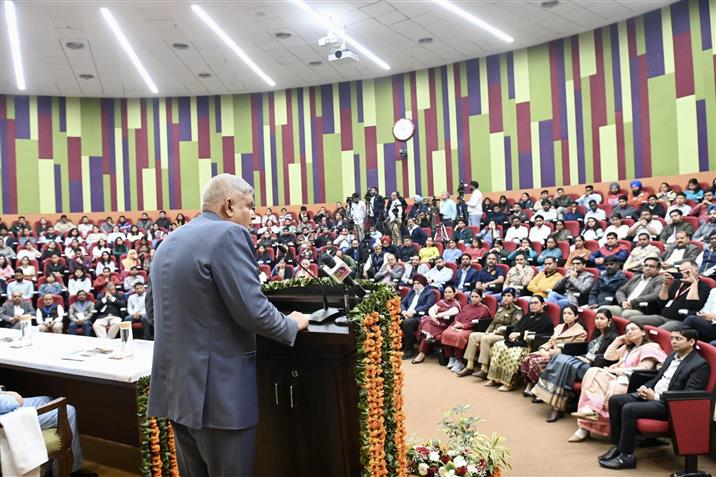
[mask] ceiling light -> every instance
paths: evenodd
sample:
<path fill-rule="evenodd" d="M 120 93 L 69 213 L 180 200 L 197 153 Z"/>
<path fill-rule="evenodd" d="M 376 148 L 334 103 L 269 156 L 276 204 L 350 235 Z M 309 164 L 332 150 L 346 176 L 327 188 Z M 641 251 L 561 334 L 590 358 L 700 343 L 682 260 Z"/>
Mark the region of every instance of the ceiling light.
<path fill-rule="evenodd" d="M 77 41 L 70 41 L 65 43 L 65 47 L 72 50 L 80 50 L 84 48 L 85 47 L 84 43 Z"/>
<path fill-rule="evenodd" d="M 225 44 L 240 57 L 242 61 L 246 64 L 260 77 L 270 86 L 276 86 L 276 84 L 267 74 L 263 72 L 259 66 L 254 63 L 251 59 L 214 21 L 200 6 L 194 4 L 191 7 L 195 14 L 206 23 Z"/>
<path fill-rule="evenodd" d="M 309 61 L 309 66 L 315 67 L 318 66 L 322 65 L 324 63 L 321 61 L 311 61 L 310 63 Z"/>
<path fill-rule="evenodd" d="M 560 1 L 556 0 L 547 0 L 549 1 L 545 1 L 541 2 L 540 6 L 543 8 L 552 8 L 558 5 Z"/>
<path fill-rule="evenodd" d="M 197 76 L 204 79 L 213 76 L 209 73 L 202 72 L 204 73 L 199 73 Z"/>
<path fill-rule="evenodd" d="M 121 45 L 127 54 L 137 70 L 153 94 L 158 94 L 158 89 L 139 59 L 120 27 L 115 20 L 109 9 L 105 8 L 101 8 L 100 10 L 105 20 L 112 30 Z"/>
<path fill-rule="evenodd" d="M 18 90 L 24 91 L 26 87 L 20 49 L 19 36 L 17 26 L 17 22 L 14 2 L 5 0 L 4 5 L 6 21 L 8 32 L 17 86 Z"/>
<path fill-rule="evenodd" d="M 287 32 L 278 32 L 274 35 L 277 39 L 281 40 L 290 39 L 292 36 L 292 34 Z"/>
<path fill-rule="evenodd" d="M 419 44 L 429 44 L 433 42 L 434 41 L 432 37 L 422 37 L 424 38 L 420 38 L 418 41 Z"/>
<path fill-rule="evenodd" d="M 351 37 L 335 25 L 333 23 L 329 18 L 323 16 L 302 0 L 293 0 L 298 6 L 311 15 L 326 27 L 334 32 L 342 38 L 347 43 L 353 47 L 359 52 L 370 59 L 384 70 L 390 70 L 391 67 L 385 62 L 355 39 Z"/>
<path fill-rule="evenodd" d="M 179 50 L 185 50 L 189 49 L 189 45 L 185 43 L 174 43 L 170 46 L 172 46 L 172 48 Z"/>
<path fill-rule="evenodd" d="M 78 77 L 85 80 L 89 80 L 94 78 L 94 75 L 90 74 L 86 74 L 82 73 L 84 74 L 79 74 Z"/>
<path fill-rule="evenodd" d="M 511 44 L 514 40 L 513 38 L 497 28 L 489 24 L 483 20 L 467 12 L 461 8 L 446 0 L 433 0 L 435 3 L 481 28 L 485 30 L 504 41 Z"/>

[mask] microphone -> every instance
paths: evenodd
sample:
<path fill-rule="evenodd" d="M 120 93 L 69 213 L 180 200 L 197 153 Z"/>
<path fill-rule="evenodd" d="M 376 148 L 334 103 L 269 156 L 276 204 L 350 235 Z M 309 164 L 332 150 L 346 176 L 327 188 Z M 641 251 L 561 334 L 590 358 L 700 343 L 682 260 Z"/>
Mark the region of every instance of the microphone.
<path fill-rule="evenodd" d="M 348 265 L 339 258 L 332 256 L 329 254 L 323 254 L 320 259 L 320 260 L 323 265 L 322 270 L 336 282 L 342 284 L 344 283 L 353 288 L 355 293 L 359 298 L 363 298 L 368 292 L 364 289 L 351 278 L 350 274 L 352 271 Z"/>
<path fill-rule="evenodd" d="M 340 310 L 335 308 L 329 307 L 326 289 L 322 281 L 317 278 L 309 269 L 303 266 L 300 259 L 297 262 L 302 269 L 307 272 L 312 282 L 316 283 L 321 287 L 323 308 L 315 311 L 310 314 L 309 321 L 316 323 L 321 323 L 337 315 L 342 314 Z M 282 250 L 285 254 L 289 254 L 289 248 L 284 244 L 277 243 L 277 247 Z"/>

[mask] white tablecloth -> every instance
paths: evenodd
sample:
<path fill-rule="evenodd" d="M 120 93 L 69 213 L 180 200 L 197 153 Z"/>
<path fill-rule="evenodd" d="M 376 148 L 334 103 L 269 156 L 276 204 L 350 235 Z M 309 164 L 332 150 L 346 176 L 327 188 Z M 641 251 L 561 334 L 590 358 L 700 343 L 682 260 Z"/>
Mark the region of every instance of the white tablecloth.
<path fill-rule="evenodd" d="M 132 383 L 143 377 L 151 374 L 153 347 L 153 341 L 134 340 L 134 357 L 120 359 L 111 359 L 109 354 L 97 354 L 80 361 L 65 360 L 61 358 L 75 353 L 98 348 L 111 348 L 119 351 L 120 339 L 109 340 L 92 337 L 34 332 L 32 346 L 20 348 L 11 347 L 13 343 L 4 340 L 8 338 L 18 338 L 20 334 L 19 330 L 0 328 L 0 365 L 11 365 L 78 376 L 103 379 L 121 382 Z"/>

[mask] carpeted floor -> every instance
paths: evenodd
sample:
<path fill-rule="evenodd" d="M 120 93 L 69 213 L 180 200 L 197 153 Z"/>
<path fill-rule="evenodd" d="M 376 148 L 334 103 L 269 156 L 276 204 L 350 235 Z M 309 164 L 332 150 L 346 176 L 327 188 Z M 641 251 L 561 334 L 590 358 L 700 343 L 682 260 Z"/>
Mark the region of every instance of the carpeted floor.
<path fill-rule="evenodd" d="M 506 444 L 512 453 L 512 469 L 502 475 L 519 476 L 578 476 L 582 477 L 627 475 L 643 477 L 665 477 L 682 468 L 683 461 L 675 456 L 671 446 L 637 449 L 638 466 L 636 470 L 613 471 L 601 468 L 595 459 L 610 447 L 606 440 L 590 440 L 580 443 L 568 443 L 567 439 L 576 429 L 576 419 L 569 416 L 555 423 L 547 423 L 545 419 L 549 413 L 549 407 L 543 404 L 537 405 L 522 397 L 521 389 L 508 393 L 498 392 L 496 388 L 483 386 L 482 382 L 472 377 L 459 378 L 445 368 L 438 365 L 433 356 L 417 366 L 404 361 L 405 379 L 404 396 L 408 435 L 419 439 L 442 438 L 438 429 L 438 424 L 444 412 L 458 404 L 469 404 L 473 415 L 486 420 L 478 425 L 481 432 L 486 433 L 498 432 L 507 438 Z M 716 475 L 716 458 L 699 458 L 699 467 Z"/>

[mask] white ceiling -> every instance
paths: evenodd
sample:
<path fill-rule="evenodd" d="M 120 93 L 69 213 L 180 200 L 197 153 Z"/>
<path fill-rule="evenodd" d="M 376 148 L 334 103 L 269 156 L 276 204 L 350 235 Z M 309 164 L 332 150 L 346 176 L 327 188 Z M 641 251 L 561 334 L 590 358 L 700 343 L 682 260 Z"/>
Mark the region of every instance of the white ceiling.
<path fill-rule="evenodd" d="M 364 57 L 357 63 L 349 61 L 328 64 L 329 49 L 317 47 L 317 40 L 326 34 L 325 28 L 306 16 L 299 7 L 288 1 L 247 1 L 197 2 L 277 84 L 275 89 L 279 89 L 377 77 L 441 65 L 516 49 L 594 29 L 673 3 L 667 0 L 562 0 L 553 9 L 542 8 L 539 0 L 471 1 L 455 2 L 464 9 L 496 26 L 515 38 L 514 44 L 507 44 L 429 1 L 375 1 L 351 0 L 342 2 L 309 0 L 309 4 L 339 25 L 345 25 L 347 32 L 392 66 L 388 73 Z M 165 1 L 77 2 L 15 0 L 28 94 L 103 97 L 128 97 L 152 95 L 106 25 L 99 11 L 101 6 L 110 8 L 163 96 L 221 94 L 263 91 L 270 89 L 190 11 L 190 2 Z M 0 21 L 0 93 L 18 94 L 4 17 Z M 64 44 L 69 41 L 80 41 L 86 45 L 82 50 L 69 50 Z M 180 51 L 170 47 L 175 41 L 188 44 L 189 50 Z M 278 32 L 292 33 L 289 40 L 278 40 L 273 36 Z M 426 45 L 417 44 L 422 37 L 432 37 L 435 41 Z M 79 74 L 93 74 L 95 79 L 80 79 Z M 198 73 L 211 73 L 208 79 L 199 78 Z M 310 61 L 322 61 L 321 66 L 309 66 Z"/>

